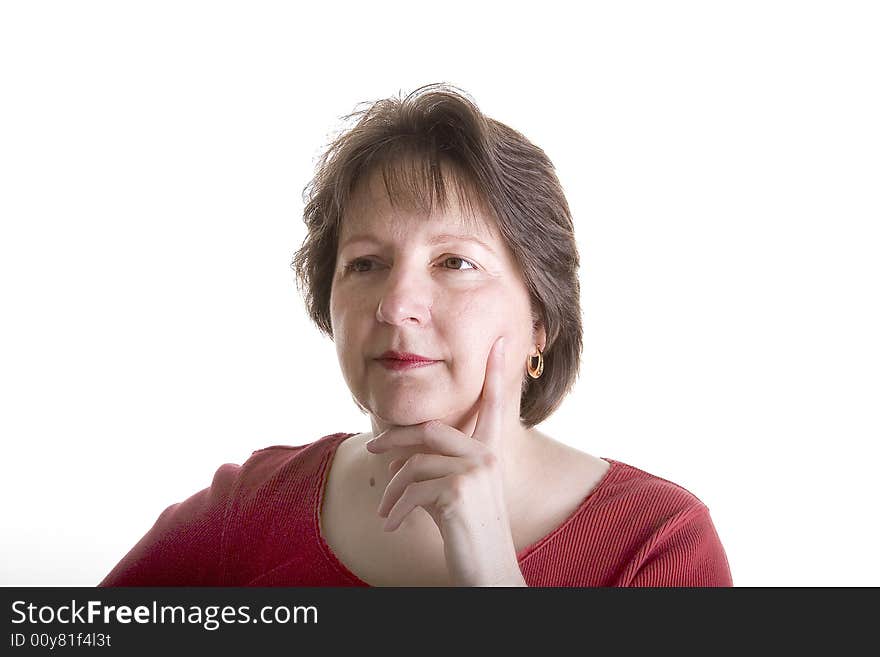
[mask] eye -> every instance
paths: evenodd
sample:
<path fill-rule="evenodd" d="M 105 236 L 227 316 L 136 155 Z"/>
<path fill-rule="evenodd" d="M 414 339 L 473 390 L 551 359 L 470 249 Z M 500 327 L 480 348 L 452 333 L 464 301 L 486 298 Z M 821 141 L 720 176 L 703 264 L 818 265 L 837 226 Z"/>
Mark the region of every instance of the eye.
<path fill-rule="evenodd" d="M 359 269 L 359 265 L 362 263 L 370 264 L 373 261 L 363 258 L 360 258 L 353 260 L 344 266 L 344 272 L 353 271 L 356 273 L 363 273 L 367 270 Z"/>
<path fill-rule="evenodd" d="M 476 266 L 468 260 L 455 256 L 450 256 L 445 258 L 444 258 L 443 262 L 456 261 L 463 263 L 467 263 L 471 269 L 476 270 Z M 454 270 L 459 271 L 466 271 L 466 269 L 453 268 Z"/>
<path fill-rule="evenodd" d="M 358 273 L 368 273 L 372 270 L 370 266 L 373 261 L 367 258 L 356 258 L 344 266 L 344 271 Z M 443 264 L 452 261 L 468 264 L 470 270 L 476 271 L 478 268 L 470 260 L 455 256 L 448 256 L 442 259 Z M 467 271 L 469 268 L 447 267 L 443 267 L 455 271 Z M 362 265 L 366 265 L 368 268 L 362 268 Z"/>

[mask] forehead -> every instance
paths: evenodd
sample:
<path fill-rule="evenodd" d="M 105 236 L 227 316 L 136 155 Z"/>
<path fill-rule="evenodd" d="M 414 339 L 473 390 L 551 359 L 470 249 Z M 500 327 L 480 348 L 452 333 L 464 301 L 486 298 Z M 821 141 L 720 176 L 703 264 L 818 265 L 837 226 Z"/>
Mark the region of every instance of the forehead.
<path fill-rule="evenodd" d="M 386 168 L 376 167 L 359 180 L 351 195 L 341 222 L 340 237 L 357 233 L 389 233 L 426 231 L 433 232 L 449 232 L 480 237 L 488 241 L 498 239 L 497 225 L 481 194 L 452 167 L 444 165 L 440 174 L 442 181 L 438 186 L 435 171 L 419 170 L 420 164 L 411 162 L 389 164 Z"/>

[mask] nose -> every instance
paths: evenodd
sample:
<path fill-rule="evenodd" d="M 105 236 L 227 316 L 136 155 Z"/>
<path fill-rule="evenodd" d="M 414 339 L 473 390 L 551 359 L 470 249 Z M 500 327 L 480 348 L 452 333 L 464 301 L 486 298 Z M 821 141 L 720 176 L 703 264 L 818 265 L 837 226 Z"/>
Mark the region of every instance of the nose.
<path fill-rule="evenodd" d="M 392 267 L 384 283 L 376 312 L 376 319 L 380 322 L 396 325 L 408 323 L 426 324 L 430 318 L 431 306 L 430 282 L 411 272 L 407 273 L 403 266 Z"/>

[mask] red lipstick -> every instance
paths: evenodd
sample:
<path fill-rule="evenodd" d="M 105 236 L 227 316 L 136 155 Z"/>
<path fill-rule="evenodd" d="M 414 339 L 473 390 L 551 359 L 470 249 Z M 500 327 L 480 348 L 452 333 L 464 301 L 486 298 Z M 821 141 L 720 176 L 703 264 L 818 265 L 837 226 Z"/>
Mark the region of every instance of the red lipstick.
<path fill-rule="evenodd" d="M 399 352 L 390 350 L 377 357 L 380 359 L 389 359 L 405 361 L 427 361 L 436 362 L 435 360 L 427 357 L 416 354 L 405 352 Z"/>
<path fill-rule="evenodd" d="M 388 350 L 376 359 L 384 368 L 397 371 L 406 370 L 429 366 L 441 362 L 441 361 L 428 358 L 420 355 L 407 352 L 400 352 Z"/>

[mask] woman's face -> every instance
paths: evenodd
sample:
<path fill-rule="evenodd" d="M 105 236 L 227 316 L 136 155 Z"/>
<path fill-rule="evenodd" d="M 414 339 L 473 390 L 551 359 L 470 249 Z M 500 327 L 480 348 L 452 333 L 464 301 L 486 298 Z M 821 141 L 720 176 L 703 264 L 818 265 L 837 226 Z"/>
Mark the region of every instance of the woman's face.
<path fill-rule="evenodd" d="M 463 430 L 478 408 L 489 352 L 497 337 L 505 336 L 504 380 L 509 422 L 518 421 L 521 386 L 528 355 L 545 342 L 543 327 L 533 330 L 529 297 L 518 266 L 497 231 L 494 221 L 475 208 L 478 224 L 476 228 L 462 217 L 453 192 L 445 212 L 437 207 L 429 219 L 412 211 L 392 208 L 380 180 L 375 177 L 357 190 L 340 231 L 330 305 L 333 334 L 342 373 L 355 399 L 373 415 L 374 426 L 419 424 L 435 418 Z M 408 352 L 439 361 L 426 367 L 397 370 L 385 368 L 378 359 L 387 350 Z M 465 237 L 480 239 L 485 245 L 469 240 Z"/>

